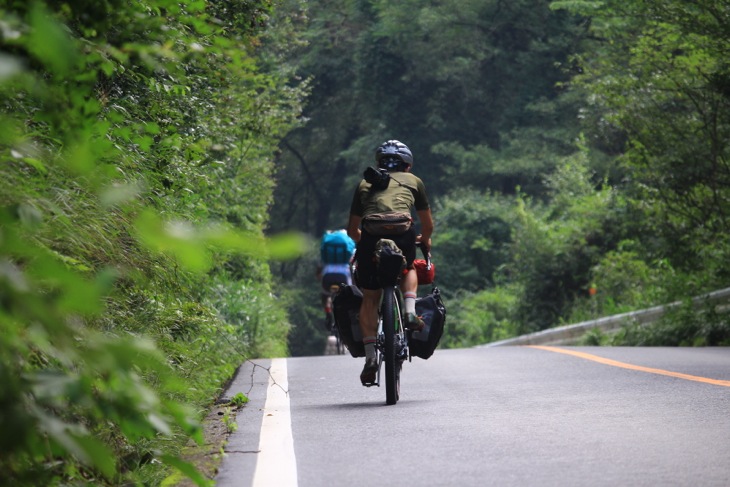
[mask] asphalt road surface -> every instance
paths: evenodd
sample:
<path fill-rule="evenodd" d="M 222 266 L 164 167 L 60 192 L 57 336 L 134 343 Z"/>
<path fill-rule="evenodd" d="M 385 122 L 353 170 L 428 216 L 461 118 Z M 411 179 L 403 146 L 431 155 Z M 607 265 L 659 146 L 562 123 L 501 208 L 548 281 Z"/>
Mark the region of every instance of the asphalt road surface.
<path fill-rule="evenodd" d="M 400 401 L 395 406 L 385 406 L 385 388 L 364 388 L 358 381 L 364 359 L 353 359 L 349 355 L 280 359 L 245 364 L 227 392 L 228 397 L 243 391 L 252 401 L 238 413 L 238 431 L 231 436 L 216 486 L 387 486 L 730 486 L 730 348 L 497 347 L 438 351 L 427 361 L 415 358 L 403 366 Z"/>

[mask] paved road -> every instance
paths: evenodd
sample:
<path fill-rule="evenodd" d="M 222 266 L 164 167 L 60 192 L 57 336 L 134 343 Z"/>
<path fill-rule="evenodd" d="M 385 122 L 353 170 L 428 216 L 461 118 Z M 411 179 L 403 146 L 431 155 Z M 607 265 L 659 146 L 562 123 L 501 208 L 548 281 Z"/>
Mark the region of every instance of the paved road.
<path fill-rule="evenodd" d="M 275 360 L 275 369 L 285 368 L 286 405 L 270 403 L 274 408 L 264 411 L 267 394 L 280 388 L 268 387 L 269 375 L 263 368 L 245 367 L 226 393 L 247 392 L 252 400 L 238 415 L 239 430 L 231 437 L 217 483 L 220 487 L 261 485 L 350 486 L 416 485 L 423 486 L 730 486 L 730 348 L 618 348 L 566 347 L 555 348 L 505 347 L 437 351 L 429 361 L 417 359 L 404 365 L 400 403 L 385 407 L 385 388 L 363 388 L 358 380 L 362 360 L 343 355 Z M 265 427 L 261 435 L 262 422 L 281 420 L 286 428 Z M 289 440 L 282 443 L 271 442 L 271 432 Z"/>

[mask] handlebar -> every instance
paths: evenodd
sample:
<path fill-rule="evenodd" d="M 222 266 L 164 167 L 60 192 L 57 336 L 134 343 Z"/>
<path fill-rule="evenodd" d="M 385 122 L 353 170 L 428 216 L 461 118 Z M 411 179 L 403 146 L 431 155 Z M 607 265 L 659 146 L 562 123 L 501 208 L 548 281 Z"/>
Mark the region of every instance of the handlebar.
<path fill-rule="evenodd" d="M 422 242 L 416 245 L 420 248 L 425 260 L 426 260 L 427 268 L 429 271 L 431 268 L 431 263 L 430 256 L 431 258 L 430 252 L 426 250 L 426 245 Z"/>

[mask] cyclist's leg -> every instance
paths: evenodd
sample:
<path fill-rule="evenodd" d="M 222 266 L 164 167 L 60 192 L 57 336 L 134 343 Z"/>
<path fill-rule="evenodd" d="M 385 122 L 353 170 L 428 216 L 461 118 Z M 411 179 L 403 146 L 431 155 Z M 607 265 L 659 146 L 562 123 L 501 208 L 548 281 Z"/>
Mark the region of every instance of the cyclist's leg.
<path fill-rule="evenodd" d="M 417 291 L 418 283 L 415 269 L 410 269 L 403 277 L 401 283 L 401 290 L 403 294 L 404 302 L 404 308 L 405 326 L 411 330 L 420 330 L 423 328 L 424 324 L 420 317 L 417 316 L 415 308 L 415 304 L 417 297 Z"/>
<path fill-rule="evenodd" d="M 332 312 L 331 314 L 332 306 L 332 298 L 329 292 L 323 289 L 320 293 L 321 303 L 322 309 L 325 314 L 325 321 L 324 325 L 328 332 L 330 331 L 332 324 Z"/>
<path fill-rule="evenodd" d="M 334 316 L 333 303 L 333 299 L 340 289 L 340 285 L 331 285 L 329 288 L 327 303 L 325 307 L 325 310 L 327 314 L 327 321 L 329 324 L 329 330 L 331 334 L 335 334 L 336 326 Z"/>
<path fill-rule="evenodd" d="M 378 366 L 375 346 L 377 338 L 378 320 L 378 307 L 382 290 L 378 290 L 363 289 L 363 299 L 360 309 L 359 322 L 365 348 L 366 358 L 365 365 L 360 377 L 363 384 L 370 384 L 375 383 Z"/>
<path fill-rule="evenodd" d="M 357 263 L 358 286 L 362 290 L 363 296 L 359 317 L 359 322 L 365 348 L 366 357 L 365 366 L 361 375 L 362 384 L 375 383 L 377 371 L 377 361 L 375 346 L 378 324 L 378 313 L 381 291 L 377 278 L 375 264 L 372 257 L 378 238 L 364 231 L 357 245 L 356 259 Z"/>
<path fill-rule="evenodd" d="M 424 325 L 422 320 L 416 315 L 415 308 L 415 301 L 417 297 L 417 292 L 418 284 L 417 275 L 413 266 L 413 262 L 416 256 L 416 233 L 413 228 L 404 234 L 393 239 L 402 251 L 406 259 L 406 265 L 407 271 L 401 279 L 400 287 L 404 298 L 406 325 L 409 329 L 420 330 Z"/>
<path fill-rule="evenodd" d="M 335 273 L 327 273 L 322 276 L 321 282 L 322 288 L 321 294 L 322 306 L 326 316 L 325 325 L 328 331 L 331 332 L 334 325 L 334 318 L 332 306 L 332 301 L 333 297 L 339 289 L 340 285 L 345 277 L 343 274 Z"/>

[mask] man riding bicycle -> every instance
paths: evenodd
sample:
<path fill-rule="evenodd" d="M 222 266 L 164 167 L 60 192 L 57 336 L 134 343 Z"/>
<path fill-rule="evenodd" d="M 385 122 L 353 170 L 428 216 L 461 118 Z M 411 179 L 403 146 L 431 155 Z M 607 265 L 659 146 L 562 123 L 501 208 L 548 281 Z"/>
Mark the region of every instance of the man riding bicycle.
<path fill-rule="evenodd" d="M 355 243 L 347 234 L 345 229 L 326 231 L 321 240 L 320 247 L 320 261 L 317 267 L 316 276 L 322 287 L 321 295 L 322 305 L 326 314 L 326 320 L 325 324 L 327 331 L 331 331 L 334 324 L 332 313 L 332 295 L 342 284 L 351 285 L 352 281 L 350 269 L 351 260 L 355 251 Z"/>
<path fill-rule="evenodd" d="M 416 256 L 416 245 L 421 244 L 426 252 L 430 252 L 432 234 L 434 225 L 424 183 L 420 178 L 410 173 L 413 163 L 412 153 L 406 145 L 396 140 L 389 140 L 376 149 L 375 156 L 379 171 L 369 169 L 366 173 L 366 178 L 360 181 L 352 200 L 347 234 L 357 243 L 356 259 L 357 265 L 357 283 L 363 294 L 359 317 L 359 321 L 365 347 L 366 359 L 360 378 L 363 385 L 374 384 L 378 369 L 375 347 L 378 323 L 378 309 L 382 290 L 377 278 L 374 254 L 377 242 L 382 238 L 393 240 L 406 257 L 406 268 L 400 282 L 404 298 L 406 324 L 409 329 L 420 330 L 424 325 L 415 310 L 418 282 L 413 263 Z M 417 213 L 422 232 L 418 236 L 413 225 L 403 232 L 403 226 L 398 223 L 400 219 L 412 219 L 411 213 L 414 208 Z M 376 221 L 383 221 L 386 225 L 375 225 Z M 389 233 L 393 227 L 395 233 Z"/>

